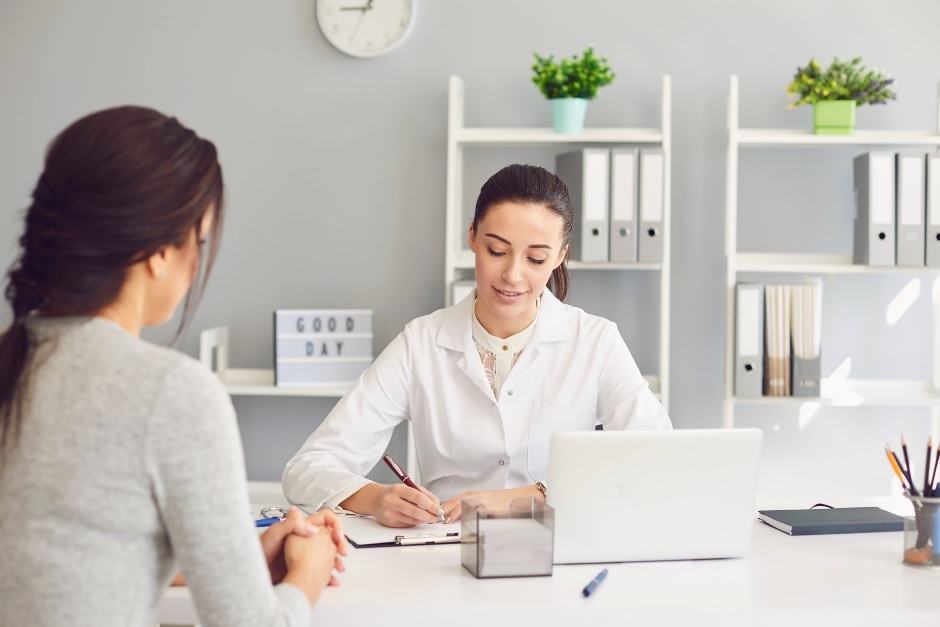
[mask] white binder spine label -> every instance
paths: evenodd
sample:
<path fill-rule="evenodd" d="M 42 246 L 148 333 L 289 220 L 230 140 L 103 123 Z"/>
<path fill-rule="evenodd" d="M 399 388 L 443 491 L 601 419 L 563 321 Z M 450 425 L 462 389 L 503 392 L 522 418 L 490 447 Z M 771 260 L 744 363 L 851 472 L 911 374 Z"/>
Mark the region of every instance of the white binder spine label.
<path fill-rule="evenodd" d="M 764 322 L 753 315 L 743 315 L 739 317 L 738 330 L 738 340 L 739 352 L 743 355 L 760 355 L 762 351 L 760 344 L 761 338 L 760 325 Z M 740 289 L 737 296 L 740 300 L 739 311 L 744 312 L 755 312 L 760 311 L 760 304 L 761 293 L 755 289 Z"/>
<path fill-rule="evenodd" d="M 876 183 L 871 186 L 870 218 L 871 224 L 887 225 L 893 223 L 894 205 L 894 186 L 883 185 L 882 182 L 894 179 L 894 166 L 891 155 L 881 154 L 872 154 L 870 161 L 870 179 Z"/>
<path fill-rule="evenodd" d="M 584 219 L 592 221 L 606 221 L 608 201 L 607 195 L 609 186 L 608 177 L 608 156 L 606 151 L 602 152 L 587 150 L 584 155 L 584 168 L 585 184 L 583 190 L 583 207 Z"/>

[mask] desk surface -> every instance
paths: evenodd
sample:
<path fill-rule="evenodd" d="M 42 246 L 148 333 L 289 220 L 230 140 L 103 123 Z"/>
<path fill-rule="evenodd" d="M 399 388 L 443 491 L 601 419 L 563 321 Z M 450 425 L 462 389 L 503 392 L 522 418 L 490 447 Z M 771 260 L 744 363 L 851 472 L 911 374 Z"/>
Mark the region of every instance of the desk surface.
<path fill-rule="evenodd" d="M 327 589 L 314 609 L 313 625 L 384 626 L 425 624 L 422 617 L 450 627 L 498 625 L 573 625 L 591 621 L 591 625 L 803 625 L 902 626 L 940 624 L 940 572 L 916 569 L 901 563 L 902 536 L 901 532 L 793 537 L 757 522 L 749 557 L 741 559 L 611 564 L 606 581 L 586 600 L 580 590 L 600 571 L 601 565 L 555 565 L 552 577 L 477 580 L 460 565 L 460 545 L 351 549 L 341 587 Z M 195 614 L 187 588 L 170 589 L 160 605 L 159 620 L 168 623 L 195 623 Z"/>

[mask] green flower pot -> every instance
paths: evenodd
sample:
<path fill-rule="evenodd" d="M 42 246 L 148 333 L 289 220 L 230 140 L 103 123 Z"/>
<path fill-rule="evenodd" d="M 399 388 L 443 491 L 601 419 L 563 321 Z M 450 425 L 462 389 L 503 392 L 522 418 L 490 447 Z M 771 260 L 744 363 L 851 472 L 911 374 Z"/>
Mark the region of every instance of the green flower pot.
<path fill-rule="evenodd" d="M 814 111 L 813 118 L 815 134 L 842 135 L 853 134 L 855 122 L 856 100 L 843 100 L 841 101 L 821 101 L 814 104 Z"/>
<path fill-rule="evenodd" d="M 580 98 L 559 98 L 548 100 L 551 104 L 553 117 L 553 124 L 555 132 L 567 134 L 576 134 L 583 131 L 586 115 L 588 100 Z"/>

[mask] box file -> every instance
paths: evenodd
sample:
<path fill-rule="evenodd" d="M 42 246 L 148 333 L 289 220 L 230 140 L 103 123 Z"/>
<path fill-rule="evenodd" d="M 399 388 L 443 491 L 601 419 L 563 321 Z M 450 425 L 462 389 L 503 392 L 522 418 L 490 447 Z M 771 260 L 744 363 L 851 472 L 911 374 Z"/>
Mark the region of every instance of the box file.
<path fill-rule="evenodd" d="M 764 287 L 760 284 L 739 283 L 735 287 L 736 318 L 734 392 L 736 397 L 747 398 L 754 398 L 762 396 L 763 376 L 763 353 Z"/>
<path fill-rule="evenodd" d="M 871 152 L 859 156 L 854 159 L 853 167 L 855 215 L 854 236 L 854 263 L 875 266 L 895 266 L 895 181 L 894 154 L 887 152 Z"/>
<path fill-rule="evenodd" d="M 641 263 L 658 263 L 663 261 L 664 241 L 663 237 L 664 195 L 664 178 L 665 156 L 662 149 L 640 149 L 639 154 L 639 207 L 638 258 Z"/>
<path fill-rule="evenodd" d="M 898 153 L 896 157 L 896 262 L 897 266 L 925 266 L 925 200 L 926 188 L 925 180 L 926 172 L 924 153 Z"/>
<path fill-rule="evenodd" d="M 369 310 L 277 310 L 274 314 L 275 384 L 282 387 L 350 382 L 355 381 L 373 362 L 373 312 Z"/>
<path fill-rule="evenodd" d="M 789 286 L 791 294 L 791 342 L 792 346 L 791 365 L 792 369 L 791 384 L 792 395 L 796 397 L 819 397 L 821 392 L 821 359 L 822 281 L 818 278 L 809 280 L 809 284 L 795 285 Z"/>
<path fill-rule="evenodd" d="M 637 205 L 638 201 L 637 186 L 637 149 L 618 148 L 611 151 L 610 234 L 610 262 L 637 262 Z"/>
<path fill-rule="evenodd" d="M 785 285 L 766 285 L 765 290 L 765 317 L 764 396 L 791 396 L 791 379 L 791 325 L 790 288 Z"/>
<path fill-rule="evenodd" d="M 570 259 L 586 262 L 605 262 L 609 260 L 609 197 L 610 151 L 606 149 L 590 149 L 590 148 L 561 154 L 556 157 L 556 173 L 567 186 L 574 213 L 574 219 L 569 254 Z"/>
<path fill-rule="evenodd" d="M 926 265 L 932 267 L 940 267 L 940 154 L 928 154 L 926 158 L 926 235 L 925 239 L 926 257 Z"/>

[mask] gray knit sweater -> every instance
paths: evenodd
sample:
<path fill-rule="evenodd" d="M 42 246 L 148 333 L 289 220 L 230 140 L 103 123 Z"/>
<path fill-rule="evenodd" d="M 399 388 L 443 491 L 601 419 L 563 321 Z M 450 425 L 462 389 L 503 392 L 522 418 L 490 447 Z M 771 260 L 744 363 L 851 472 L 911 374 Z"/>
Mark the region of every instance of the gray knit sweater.
<path fill-rule="evenodd" d="M 0 626 L 154 626 L 155 608 L 176 568 L 183 569 L 203 626 L 309 625 L 311 612 L 305 595 L 291 584 L 273 587 L 250 516 L 242 448 L 233 408 L 223 387 L 203 365 L 177 352 L 137 339 L 109 320 L 31 319 L 29 328 L 42 343 L 37 353 L 18 447 L 5 453 L 0 475 Z"/>

